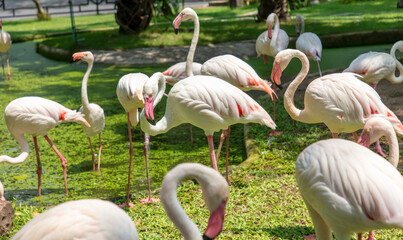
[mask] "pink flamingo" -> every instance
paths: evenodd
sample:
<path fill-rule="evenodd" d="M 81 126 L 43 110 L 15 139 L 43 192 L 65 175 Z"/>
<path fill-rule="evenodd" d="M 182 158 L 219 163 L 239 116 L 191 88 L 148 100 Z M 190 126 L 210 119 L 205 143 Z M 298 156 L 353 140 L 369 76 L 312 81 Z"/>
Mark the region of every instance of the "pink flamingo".
<path fill-rule="evenodd" d="M 362 76 L 361 80 L 371 85 L 375 89 L 379 81 L 383 79 L 386 79 L 392 83 L 403 83 L 403 66 L 396 58 L 395 54 L 396 50 L 403 52 L 403 41 L 398 41 L 393 45 L 389 54 L 381 52 L 370 52 L 362 54 L 352 61 L 347 69 L 344 70 L 344 72 L 352 72 L 358 74 Z M 397 67 L 399 71 L 399 75 L 400 76 L 396 77 L 395 72 Z"/>
<path fill-rule="evenodd" d="M 319 73 L 322 78 L 322 74 L 320 68 L 319 61 L 321 60 L 322 52 L 322 46 L 320 38 L 314 33 L 310 32 L 304 32 L 305 26 L 304 22 L 304 18 L 300 15 L 298 14 L 296 17 L 296 30 L 298 38 L 296 42 L 296 49 L 300 50 L 302 52 L 310 59 L 316 62 L 317 62 Z"/>
<path fill-rule="evenodd" d="M 363 128 L 366 121 L 373 115 L 381 115 L 390 121 L 399 134 L 403 128 L 403 125 L 393 112 L 384 105 L 376 91 L 368 85 L 359 80 L 358 75 L 350 73 L 339 73 L 326 75 L 312 81 L 308 86 L 305 93 L 304 102 L 305 107 L 303 110 L 297 109 L 294 103 L 294 95 L 297 88 L 306 76 L 309 70 L 309 62 L 305 54 L 298 50 L 288 49 L 282 51 L 276 56 L 272 73 L 272 80 L 278 84 L 282 84 L 280 80 L 282 71 L 287 67 L 291 59 L 295 57 L 301 61 L 302 65 L 301 70 L 288 87 L 284 95 L 284 107 L 291 117 L 295 120 L 306 123 L 319 123 L 323 122 L 330 130 L 336 139 L 340 132 L 353 133 L 354 137 L 358 140 L 355 131 Z"/>
<path fill-rule="evenodd" d="M 164 133 L 172 128 L 184 123 L 190 123 L 204 130 L 208 140 L 210 153 L 211 167 L 217 170 L 217 164 L 212 136 L 214 132 L 226 129 L 232 124 L 254 122 L 262 124 L 274 129 L 276 125 L 272 120 L 268 113 L 254 100 L 248 95 L 239 89 L 228 83 L 215 77 L 207 76 L 193 76 L 182 80 L 173 86 L 168 95 L 166 109 L 165 113 L 161 120 L 152 126 L 154 119 L 153 110 L 161 98 L 159 95 L 154 102 L 154 98 L 146 93 L 144 94 L 145 106 L 140 117 L 140 125 L 142 130 L 153 136 Z M 159 74 L 159 78 L 163 78 L 163 74 Z M 226 168 L 226 173 L 228 177 L 228 168 Z"/>
<path fill-rule="evenodd" d="M 362 232 L 374 229 L 395 228 L 403 228 L 403 205 L 401 201 L 403 197 L 403 178 L 393 165 L 397 165 L 399 158 L 398 143 L 392 125 L 382 117 L 372 117 L 366 123 L 360 139 L 361 144 L 375 141 L 384 135 L 390 140 L 389 145 L 391 149 L 389 163 L 382 158 L 365 147 L 353 142 L 341 139 L 330 139 L 317 142 L 306 148 L 299 156 L 296 162 L 296 178 L 302 196 L 314 225 L 317 239 L 332 239 L 332 230 L 336 239 L 345 240 L 350 239 L 351 235 L 357 232 Z M 304 237 L 304 238 L 314 240 L 314 235 Z M 373 234 L 370 234 L 369 240 L 374 240 Z"/>
<path fill-rule="evenodd" d="M 88 67 L 86 72 L 83 78 L 82 85 L 81 94 L 82 106 L 79 111 L 83 113 L 84 117 L 91 126 L 90 128 L 83 124 L 83 129 L 88 138 L 90 146 L 92 157 L 93 167 L 93 171 L 95 171 L 95 158 L 92 146 L 91 140 L 91 136 L 94 136 L 98 134 L 99 138 L 98 159 L 98 165 L 97 169 L 100 170 L 100 165 L 102 145 L 101 140 L 101 133 L 105 126 L 105 118 L 103 109 L 98 105 L 94 103 L 89 103 L 87 91 L 87 84 L 89 77 L 91 71 L 93 66 L 94 58 L 93 54 L 88 51 L 86 52 L 80 52 L 73 54 L 73 61 L 80 60 L 84 61 L 88 63 Z"/>
<path fill-rule="evenodd" d="M 277 53 L 287 48 L 289 43 L 289 38 L 287 34 L 284 30 L 280 29 L 280 25 L 278 17 L 275 13 L 270 13 L 266 20 L 266 24 L 269 29 L 260 34 L 256 41 L 256 51 L 258 57 L 263 54 L 263 58 L 266 65 L 267 63 L 267 56 L 276 57 Z M 273 119 L 275 122 L 275 100 L 273 100 Z M 277 134 L 281 134 L 281 132 L 275 132 L 274 129 L 270 135 Z M 273 90 L 275 91 L 276 87 L 274 82 Z M 274 25 L 274 31 L 272 30 Z"/>
<path fill-rule="evenodd" d="M 8 80 L 10 80 L 9 58 L 8 51 L 11 46 L 12 43 L 10 34 L 7 32 L 3 30 L 2 20 L 0 20 L 0 56 L 2 65 L 3 73 L 3 77 L 4 81 L 6 79 L 4 70 L 4 66 L 3 62 L 2 53 L 6 52 L 7 56 L 6 60 L 7 64 L 8 76 Z"/>
<path fill-rule="evenodd" d="M 128 131 L 130 146 L 129 154 L 130 154 L 129 166 L 128 181 L 126 200 L 120 207 L 131 207 L 135 205 L 129 203 L 131 167 L 132 165 L 133 151 L 131 125 L 134 127 L 137 126 L 139 120 L 138 111 L 139 108 L 144 108 L 143 89 L 145 82 L 149 80 L 148 76 L 144 74 L 140 73 L 133 73 L 125 75 L 119 80 L 116 91 L 119 101 L 122 106 L 125 110 L 127 115 L 128 127 Z M 140 200 L 140 203 L 146 203 L 158 201 L 159 200 L 151 197 L 151 192 L 150 181 L 148 175 L 148 153 L 147 155 L 148 148 L 149 138 L 146 133 L 144 133 L 145 137 L 144 148 L 144 152 L 146 165 L 149 195 L 147 199 Z"/>
<path fill-rule="evenodd" d="M 66 160 L 51 141 L 47 135 L 47 131 L 55 127 L 63 122 L 73 122 L 82 123 L 90 127 L 89 123 L 85 119 L 82 113 L 71 110 L 54 101 L 39 97 L 21 97 L 10 102 L 5 109 L 5 120 L 7 127 L 11 133 L 18 142 L 21 147 L 22 153 L 17 157 L 11 157 L 4 155 L 0 156 L 0 162 L 6 162 L 12 164 L 19 164 L 25 161 L 29 154 L 29 145 L 27 140 L 24 136 L 24 134 L 28 134 L 33 135 L 38 166 L 37 172 L 38 176 L 38 195 L 41 196 L 41 176 L 42 170 L 36 135 L 43 135 L 61 160 L 64 178 L 65 192 L 66 196 L 68 196 L 66 167 L 67 163 Z"/>

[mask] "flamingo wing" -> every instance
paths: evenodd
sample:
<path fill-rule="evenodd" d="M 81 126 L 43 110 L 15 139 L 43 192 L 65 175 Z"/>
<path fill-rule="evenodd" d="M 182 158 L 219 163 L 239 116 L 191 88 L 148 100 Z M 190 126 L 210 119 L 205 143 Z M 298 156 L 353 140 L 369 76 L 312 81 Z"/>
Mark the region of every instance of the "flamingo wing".
<path fill-rule="evenodd" d="M 296 42 L 296 48 L 302 52 L 309 58 L 310 58 L 316 61 L 320 61 L 322 52 L 322 46 L 321 41 L 317 35 L 313 33 L 309 32 L 308 32 L 301 34 L 298 38 Z"/>
<path fill-rule="evenodd" d="M 262 55 L 270 55 L 269 53 L 271 52 L 270 47 L 270 41 L 271 41 L 268 37 L 268 32 L 267 30 L 263 32 L 262 32 L 259 36 L 256 41 L 256 51 L 258 56 Z"/>
<path fill-rule="evenodd" d="M 289 40 L 289 38 L 287 34 L 283 29 L 279 29 L 279 32 L 277 37 L 276 46 L 276 54 L 281 51 L 288 48 Z"/>
<path fill-rule="evenodd" d="M 166 82 L 170 84 L 174 84 L 179 81 L 185 78 L 186 78 L 186 62 L 180 62 L 173 65 L 163 72 L 164 77 L 165 75 Z M 200 71 L 202 66 L 202 64 L 193 61 L 192 66 L 192 70 L 194 75 L 200 75 Z"/>

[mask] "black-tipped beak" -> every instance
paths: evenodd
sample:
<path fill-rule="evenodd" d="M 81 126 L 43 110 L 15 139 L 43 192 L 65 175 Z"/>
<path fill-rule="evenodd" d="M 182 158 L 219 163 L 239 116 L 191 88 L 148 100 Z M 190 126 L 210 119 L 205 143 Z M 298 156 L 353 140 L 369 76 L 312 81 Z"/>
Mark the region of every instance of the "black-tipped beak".
<path fill-rule="evenodd" d="M 210 238 L 204 234 L 203 236 L 203 240 L 214 240 Z"/>
<path fill-rule="evenodd" d="M 174 30 L 175 34 L 178 34 L 179 29 L 174 27 Z"/>
<path fill-rule="evenodd" d="M 283 88 L 282 84 L 279 85 L 275 82 L 274 81 L 275 86 L 279 88 L 281 91 Z"/>
<path fill-rule="evenodd" d="M 156 125 L 154 124 L 156 124 L 154 119 L 152 120 L 147 118 L 147 121 L 154 126 Z"/>

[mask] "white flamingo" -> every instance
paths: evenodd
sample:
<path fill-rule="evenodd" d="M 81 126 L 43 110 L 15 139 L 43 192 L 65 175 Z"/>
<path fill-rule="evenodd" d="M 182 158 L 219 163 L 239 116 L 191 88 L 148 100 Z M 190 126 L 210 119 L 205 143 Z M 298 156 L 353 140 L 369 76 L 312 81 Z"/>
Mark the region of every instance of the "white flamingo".
<path fill-rule="evenodd" d="M 90 146 L 92 157 L 93 167 L 93 171 L 95 171 L 95 158 L 92 146 L 91 140 L 91 136 L 94 136 L 98 134 L 99 138 L 98 159 L 98 165 L 97 169 L 100 170 L 100 164 L 102 147 L 101 138 L 101 133 L 105 126 L 105 117 L 103 109 L 98 105 L 94 103 L 89 103 L 87 91 L 87 84 L 91 71 L 93 67 L 94 57 L 91 52 L 87 51 L 88 52 L 80 52 L 73 54 L 73 61 L 80 60 L 84 61 L 88 63 L 88 67 L 86 72 L 83 78 L 82 85 L 81 94 L 82 106 L 78 111 L 83 113 L 85 118 L 92 127 L 88 127 L 85 125 L 83 125 L 83 129 L 88 138 Z"/>
<path fill-rule="evenodd" d="M 121 209 L 111 202 L 98 199 L 83 199 L 63 203 L 51 208 L 32 219 L 10 239 L 17 240 L 29 239 L 33 240 L 52 239 L 93 239 L 112 240 L 116 239 L 125 240 L 129 240 L 138 239 L 138 234 L 134 223 L 130 217 Z"/>
<path fill-rule="evenodd" d="M 12 43 L 10 34 L 7 32 L 3 30 L 2 20 L 0 18 L 0 56 L 2 65 L 3 73 L 3 77 L 4 81 L 6 79 L 4 70 L 4 66 L 3 62 L 2 53 L 6 52 L 7 56 L 6 60 L 7 64 L 8 76 L 8 80 L 10 80 L 9 58 L 9 56 L 8 51 L 11 46 Z"/>
<path fill-rule="evenodd" d="M 20 145 L 22 153 L 16 157 L 10 157 L 6 155 L 0 156 L 0 162 L 6 162 L 12 164 L 19 164 L 25 161 L 29 154 L 29 145 L 27 140 L 24 136 L 24 134 L 28 134 L 33 135 L 38 166 L 37 172 L 38 176 L 38 195 L 41 196 L 41 178 L 42 170 L 36 135 L 43 135 L 61 160 L 63 170 L 65 190 L 66 197 L 68 196 L 66 167 L 67 162 L 51 141 L 47 135 L 47 131 L 55 127 L 63 122 L 76 122 L 86 124 L 89 128 L 90 126 L 85 119 L 82 113 L 71 110 L 54 101 L 39 97 L 21 97 L 9 103 L 6 108 L 4 117 L 8 129 Z"/>
<path fill-rule="evenodd" d="M 125 75 L 119 80 L 116 91 L 119 101 L 122 106 L 125 110 L 127 115 L 128 127 L 128 131 L 130 146 L 129 154 L 130 156 L 129 164 L 128 183 L 126 199 L 126 202 L 119 206 L 124 207 L 131 207 L 135 205 L 129 203 L 130 189 L 130 181 L 133 152 L 132 137 L 131 126 L 135 127 L 138 124 L 139 118 L 138 108 L 144 108 L 143 90 L 145 82 L 149 80 L 149 78 L 147 75 L 140 73 L 132 73 Z M 141 203 L 146 203 L 158 201 L 159 199 L 151 198 L 151 194 L 150 183 L 148 173 L 148 153 L 147 155 L 148 148 L 149 138 L 145 132 L 144 136 L 145 140 L 144 145 L 144 153 L 146 165 L 148 184 L 149 195 L 147 199 L 140 200 Z"/>
<path fill-rule="evenodd" d="M 373 116 L 366 124 L 363 133 L 360 138 L 360 142 L 371 142 L 383 135 L 395 140 L 389 143 L 391 151 L 389 160 L 392 164 L 386 162 L 383 158 L 369 150 L 369 149 L 351 141 L 336 139 L 323 140 L 315 143 L 306 148 L 299 156 L 296 162 L 296 178 L 302 196 L 314 224 L 317 240 L 332 239 L 332 230 L 338 240 L 349 240 L 354 233 L 368 231 L 373 229 L 396 228 L 403 228 L 403 205 L 401 201 L 403 197 L 403 179 L 399 171 L 394 168 L 393 164 L 398 162 L 399 152 L 396 136 L 390 123 L 383 118 Z M 314 236 L 304 237 L 313 240 Z M 370 239 L 375 239 L 370 235 Z"/>
<path fill-rule="evenodd" d="M 206 239 L 213 239 L 219 235 L 222 230 L 224 225 L 225 209 L 229 195 L 229 189 L 225 179 L 216 171 L 203 165 L 196 163 L 183 163 L 178 165 L 167 173 L 164 178 L 161 187 L 161 203 L 162 203 L 166 213 L 180 231 L 182 234 L 185 240 Z M 204 200 L 210 212 L 210 216 L 206 230 L 202 238 L 199 230 L 195 224 L 188 217 L 181 206 L 178 200 L 176 190 L 179 183 L 184 177 L 192 177 L 196 179 L 201 186 Z"/>
<path fill-rule="evenodd" d="M 212 136 L 214 132 L 226 129 L 232 124 L 254 122 L 262 124 L 274 129 L 276 125 L 272 120 L 268 113 L 254 100 L 248 95 L 239 89 L 228 83 L 215 77 L 207 76 L 194 76 L 185 79 L 174 85 L 168 94 L 165 114 L 154 126 L 145 120 L 153 122 L 153 109 L 158 103 L 160 96 L 154 101 L 146 94 L 144 95 L 145 105 L 140 117 L 140 125 L 142 130 L 153 136 L 164 133 L 172 128 L 184 123 L 190 123 L 204 130 L 209 143 L 211 166 L 217 170 L 217 165 Z M 161 73 L 159 78 L 164 78 Z"/>
<path fill-rule="evenodd" d="M 276 56 L 272 73 L 272 80 L 281 85 L 280 78 L 283 70 L 287 67 L 291 59 L 295 57 L 301 61 L 302 65 L 301 70 L 288 87 L 284 95 L 284 107 L 291 117 L 295 120 L 306 123 L 319 123 L 323 122 L 330 130 L 335 138 L 342 132 L 349 133 L 353 133 L 357 141 L 358 137 L 354 132 L 363 128 L 367 119 L 376 114 L 382 115 L 390 121 L 398 134 L 403 134 L 403 125 L 393 112 L 384 105 L 376 91 L 368 85 L 358 79 L 358 75 L 350 73 L 339 73 L 326 75 L 316 79 L 311 82 L 306 89 L 304 99 L 304 110 L 297 109 L 294 103 L 294 95 L 298 86 L 305 78 L 309 70 L 309 62 L 305 54 L 298 50 L 288 49 L 282 51 Z"/>
<path fill-rule="evenodd" d="M 302 52 L 310 59 L 316 62 L 317 62 L 319 73 L 321 77 L 322 75 L 320 68 L 319 61 L 321 60 L 322 52 L 322 44 L 320 39 L 315 33 L 309 32 L 304 32 L 305 28 L 304 19 L 299 13 L 296 17 L 296 30 L 298 38 L 296 42 L 296 49 L 300 50 Z"/>
<path fill-rule="evenodd" d="M 403 83 L 403 66 L 396 58 L 395 54 L 396 50 L 403 52 L 403 41 L 398 41 L 393 45 L 391 49 L 390 54 L 379 52 L 370 52 L 362 54 L 352 61 L 348 68 L 343 71 L 346 72 L 353 72 L 362 76 L 362 80 L 371 85 L 375 89 L 379 81 L 383 79 L 386 79 L 392 83 Z M 400 76 L 396 77 L 396 67 L 399 71 L 399 75 Z"/>
<path fill-rule="evenodd" d="M 4 196 L 4 187 L 1 181 L 0 182 L 0 201 L 6 201 L 6 200 Z"/>

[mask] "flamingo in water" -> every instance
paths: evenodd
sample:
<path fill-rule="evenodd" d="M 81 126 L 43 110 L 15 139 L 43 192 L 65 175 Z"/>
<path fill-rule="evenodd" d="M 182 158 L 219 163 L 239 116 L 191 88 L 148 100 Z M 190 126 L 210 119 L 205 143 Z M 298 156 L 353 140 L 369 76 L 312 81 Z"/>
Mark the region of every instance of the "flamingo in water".
<path fill-rule="evenodd" d="M 0 56 L 2 65 L 3 73 L 3 77 L 4 81 L 6 79 L 4 70 L 4 66 L 3 62 L 2 53 L 6 52 L 7 56 L 6 60 L 7 64 L 8 76 L 8 80 L 10 80 L 9 58 L 8 51 L 11 46 L 12 43 L 10 34 L 7 32 L 3 30 L 2 20 L 0 18 Z"/>
<path fill-rule="evenodd" d="M 208 140 L 210 153 L 211 167 L 217 170 L 217 164 L 212 136 L 214 132 L 226 129 L 232 124 L 253 122 L 262 124 L 274 129 L 276 126 L 267 112 L 254 100 L 248 95 L 239 89 L 224 81 L 214 77 L 213 76 L 193 76 L 182 80 L 173 86 L 168 95 L 165 113 L 161 120 L 154 125 L 154 117 L 153 110 L 158 103 L 162 96 L 162 91 L 160 91 L 156 99 L 146 91 L 144 91 L 145 106 L 140 116 L 140 125 L 142 130 L 153 136 L 164 133 L 172 128 L 184 123 L 190 123 L 204 130 Z M 163 80 L 164 76 L 160 73 L 156 73 L 160 81 L 164 84 Z M 146 82 L 144 88 L 145 90 L 148 83 Z M 226 172 L 228 177 L 228 170 Z"/>
<path fill-rule="evenodd" d="M 47 135 L 47 131 L 55 127 L 63 122 L 73 122 L 82 123 L 90 127 L 90 124 L 85 119 L 82 113 L 71 110 L 54 101 L 39 97 L 21 97 L 10 102 L 5 109 L 5 121 L 8 129 L 21 146 L 22 153 L 17 157 L 10 157 L 6 155 L 0 156 L 0 162 L 6 162 L 12 164 L 19 164 L 25 161 L 29 154 L 29 145 L 27 140 L 24 136 L 24 134 L 29 134 L 33 136 L 38 166 L 37 170 L 38 178 L 38 195 L 41 196 L 41 176 L 42 170 L 36 135 L 43 135 L 61 160 L 63 170 L 65 190 L 66 197 L 68 196 L 66 168 L 67 162 L 66 160 L 51 141 Z"/>
<path fill-rule="evenodd" d="M 89 103 L 87 91 L 87 84 L 89 77 L 91 71 L 93 66 L 94 58 L 93 54 L 89 51 L 85 52 L 79 52 L 73 54 L 73 61 L 81 60 L 88 63 L 88 67 L 86 72 L 83 78 L 82 85 L 81 94 L 82 106 L 78 111 L 83 113 L 84 117 L 91 126 L 90 128 L 83 124 L 83 129 L 88 138 L 90 146 L 92 157 L 93 167 L 93 171 L 95 171 L 95 158 L 92 146 L 91 140 L 91 136 L 94 136 L 98 134 L 99 138 L 98 159 L 98 165 L 97 169 L 100 170 L 100 165 L 102 145 L 101 140 L 101 133 L 105 126 L 105 118 L 103 109 L 98 105 L 94 103 Z"/>
<path fill-rule="evenodd" d="M 304 53 L 308 58 L 309 59 L 311 59 L 317 63 L 320 76 L 322 77 L 322 74 L 320 68 L 319 61 L 321 60 L 322 52 L 322 46 L 320 38 L 314 33 L 310 32 L 304 32 L 305 28 L 304 18 L 300 15 L 298 14 L 296 17 L 296 30 L 298 38 L 296 42 L 296 49 L 297 49 Z"/>
<path fill-rule="evenodd" d="M 403 52 L 403 41 L 398 41 L 393 45 L 389 54 L 381 52 L 370 52 L 362 54 L 355 59 L 350 63 L 349 67 L 344 70 L 344 72 L 352 72 L 361 75 L 363 81 L 371 85 L 375 89 L 379 81 L 383 79 L 386 79 L 392 83 L 403 83 L 403 66 L 396 58 L 395 54 L 396 50 Z M 399 75 L 400 76 L 396 77 L 396 67 L 399 71 Z"/>
<path fill-rule="evenodd" d="M 403 178 L 393 165 L 397 165 L 399 158 L 398 143 L 392 125 L 382 117 L 372 117 L 367 122 L 361 135 L 359 142 L 365 144 L 374 141 L 385 134 L 388 140 L 394 139 L 389 144 L 391 149 L 389 163 L 382 158 L 365 147 L 353 142 L 341 139 L 333 139 L 323 140 L 310 145 L 299 156 L 296 162 L 296 178 L 302 196 L 314 224 L 317 240 L 332 240 L 332 230 L 337 240 L 349 240 L 354 233 L 368 231 L 374 229 L 397 228 L 403 228 L 403 205 L 401 201 L 403 197 Z M 305 239 L 314 240 L 314 236 L 305 236 Z M 370 240 L 374 240 L 374 236 L 370 234 Z"/>
<path fill-rule="evenodd" d="M 275 13 L 272 13 L 267 16 L 266 23 L 268 30 L 260 34 L 256 41 L 256 47 L 257 57 L 263 55 L 264 62 L 267 64 L 267 56 L 276 57 L 277 53 L 287 48 L 289 43 L 289 38 L 286 32 L 280 28 L 280 25 L 278 17 Z M 275 122 L 275 100 L 273 100 L 273 119 Z M 281 134 L 281 132 L 275 132 L 274 129 L 270 135 L 277 134 Z M 276 87 L 274 82 L 273 88 L 274 92 Z M 274 31 L 272 30 L 274 25 Z"/>
<path fill-rule="evenodd" d="M 296 108 L 294 104 L 294 95 L 298 86 L 305 78 L 309 70 L 309 62 L 305 54 L 298 50 L 288 49 L 283 51 L 276 55 L 272 72 L 272 80 L 279 85 L 282 72 L 288 65 L 291 59 L 295 57 L 301 61 L 302 67 L 298 74 L 288 87 L 284 95 L 284 107 L 291 117 L 295 120 L 306 123 L 318 123 L 322 122 L 330 129 L 335 139 L 340 132 L 352 133 L 357 141 L 358 137 L 355 132 L 356 131 L 363 128 L 366 121 L 373 115 L 381 115 L 390 121 L 397 132 L 402 135 L 403 125 L 393 112 L 384 105 L 376 91 L 368 85 L 359 80 L 359 75 L 351 73 L 339 73 L 326 75 L 316 79 L 311 82 L 306 89 L 304 100 L 305 109 L 301 110 Z"/>
<path fill-rule="evenodd" d="M 32 219 L 20 230 L 11 238 L 12 240 L 29 239 L 35 240 L 46 239 L 96 239 L 113 240 L 117 239 L 126 240 L 137 240 L 139 239 L 135 225 L 131 218 L 121 209 L 111 202 L 97 199 L 85 199 L 62 203 L 39 215 Z M 185 240 L 202 239 L 202 237 L 197 227 L 189 218 L 181 207 L 176 195 L 176 189 L 180 180 L 186 177 L 194 177 L 200 183 L 207 206 L 210 211 L 210 216 L 206 230 L 204 234 L 203 239 L 214 239 L 223 229 L 225 213 L 225 207 L 228 200 L 229 194 L 228 186 L 224 178 L 217 172 L 208 167 L 195 163 L 184 163 L 178 165 L 166 174 L 162 183 L 161 190 L 161 199 L 164 209 L 168 216 L 174 223 L 181 232 Z"/>
<path fill-rule="evenodd" d="M 126 202 L 119 206 L 124 207 L 131 207 L 135 205 L 129 203 L 131 167 L 132 165 L 133 151 L 131 125 L 134 127 L 138 124 L 139 119 L 138 108 L 144 108 L 143 90 L 145 82 L 149 80 L 148 76 L 142 73 L 131 73 L 125 75 L 119 80 L 116 91 L 119 101 L 125 110 L 127 115 L 128 127 L 128 131 L 130 146 L 129 154 L 130 154 L 129 166 L 128 181 L 127 193 L 126 198 Z M 150 182 L 148 174 L 148 154 L 147 154 L 149 142 L 149 137 L 146 132 L 144 135 L 145 140 L 144 145 L 144 153 L 146 165 L 148 188 L 149 195 L 147 199 L 140 200 L 140 203 L 148 203 L 157 201 L 159 200 L 155 198 L 151 198 L 151 191 Z M 165 84 L 160 88 L 165 92 Z M 155 86 L 151 89 L 155 90 Z M 156 95 L 156 92 L 151 94 Z"/>

